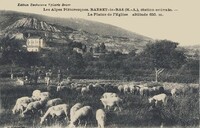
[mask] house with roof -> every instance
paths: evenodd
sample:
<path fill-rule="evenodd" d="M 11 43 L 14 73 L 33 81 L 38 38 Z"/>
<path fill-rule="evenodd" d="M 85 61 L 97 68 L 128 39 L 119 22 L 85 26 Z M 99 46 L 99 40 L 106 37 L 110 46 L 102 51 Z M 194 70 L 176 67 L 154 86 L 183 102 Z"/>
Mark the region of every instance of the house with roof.
<path fill-rule="evenodd" d="M 45 39 L 44 39 L 40 37 L 29 37 L 26 42 L 27 51 L 30 52 L 38 52 L 43 48 L 47 45 L 46 44 Z"/>

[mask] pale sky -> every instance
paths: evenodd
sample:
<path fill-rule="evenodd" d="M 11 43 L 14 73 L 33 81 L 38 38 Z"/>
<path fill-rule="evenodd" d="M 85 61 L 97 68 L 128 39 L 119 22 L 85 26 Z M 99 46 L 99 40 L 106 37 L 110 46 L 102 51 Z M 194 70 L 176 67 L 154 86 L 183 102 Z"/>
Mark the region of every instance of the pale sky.
<path fill-rule="evenodd" d="M 200 6 L 200 0 L 141 0 L 0 0 L 0 10 L 10 10 L 22 12 L 41 14 L 54 17 L 73 18 L 83 18 L 89 20 L 97 21 L 117 26 L 148 37 L 155 39 L 166 39 L 174 41 L 180 43 L 180 45 L 193 45 L 200 44 L 200 9 L 199 4 Z M 136 8 L 140 9 L 142 8 L 157 9 L 161 9 L 161 8 L 165 9 L 169 8 L 178 11 L 166 12 L 162 12 L 164 16 L 160 16 L 154 17 L 150 16 L 144 17 L 146 16 L 131 16 L 133 12 L 129 12 L 129 17 L 105 16 L 87 16 L 87 12 L 78 12 L 60 11 L 56 12 L 52 11 L 43 11 L 43 7 L 32 7 L 18 6 L 17 7 L 18 3 L 24 4 L 28 4 L 32 3 L 37 4 L 71 4 L 68 8 L 128 8 Z M 100 12 L 103 13 L 114 13 L 112 12 Z M 56 8 L 66 8 L 61 6 Z M 125 12 L 118 12 L 121 13 L 127 13 Z M 145 13 L 150 13 L 149 11 Z"/>

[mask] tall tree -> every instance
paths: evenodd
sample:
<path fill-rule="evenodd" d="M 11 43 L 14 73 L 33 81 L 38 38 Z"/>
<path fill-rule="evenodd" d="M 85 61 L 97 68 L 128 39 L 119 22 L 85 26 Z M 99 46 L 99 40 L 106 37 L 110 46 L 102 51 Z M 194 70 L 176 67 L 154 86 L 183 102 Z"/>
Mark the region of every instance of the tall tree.
<path fill-rule="evenodd" d="M 7 38 L 3 38 L 1 41 L 0 46 L 1 46 L 2 54 L 2 62 L 5 64 L 11 64 L 13 65 L 18 64 L 22 62 L 24 58 L 23 59 L 24 55 L 24 51 L 21 47 L 20 41 L 18 40 L 11 39 Z"/>
<path fill-rule="evenodd" d="M 184 64 L 184 63 L 186 59 L 185 55 L 184 55 L 183 51 L 181 51 L 177 50 L 178 43 L 167 40 L 159 40 L 154 43 L 149 45 L 147 45 L 146 49 L 144 51 L 145 54 L 144 55 L 148 57 L 149 64 L 154 68 L 155 72 L 155 81 L 158 82 L 158 80 L 159 74 L 163 72 L 165 68 L 166 69 L 177 68 Z"/>

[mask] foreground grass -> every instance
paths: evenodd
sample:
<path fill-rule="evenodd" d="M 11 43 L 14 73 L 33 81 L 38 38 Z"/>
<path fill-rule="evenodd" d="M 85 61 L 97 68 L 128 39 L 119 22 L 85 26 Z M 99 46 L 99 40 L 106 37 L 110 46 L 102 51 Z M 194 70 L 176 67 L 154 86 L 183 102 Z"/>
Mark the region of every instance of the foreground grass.
<path fill-rule="evenodd" d="M 166 127 L 197 127 L 199 124 L 199 94 L 197 93 L 195 94 L 188 94 L 184 96 L 172 97 L 169 98 L 168 105 L 164 107 L 153 111 L 149 111 L 148 97 L 143 97 L 130 94 L 119 94 L 123 99 L 123 106 L 122 104 L 123 109 L 121 112 L 117 111 L 115 112 L 111 111 L 107 112 L 107 127 L 159 127 L 161 122 Z M 0 83 L 1 101 L 2 112 L 0 114 L 0 127 L 8 126 L 43 127 L 50 127 L 46 125 L 40 126 L 39 123 L 40 119 L 39 116 L 24 118 L 22 118 L 18 115 L 13 115 L 11 111 L 15 103 L 17 98 L 24 96 L 31 96 L 33 90 L 38 89 L 44 91 L 48 91 L 44 85 L 34 86 L 13 86 L 14 82 L 12 81 L 3 79 Z M 55 97 L 59 97 L 63 99 L 65 103 L 69 104 L 71 106 L 78 102 L 80 102 L 86 105 L 90 105 L 94 109 L 94 113 L 99 108 L 103 108 L 103 107 L 100 101 L 101 94 L 92 94 L 94 93 L 82 95 L 78 93 L 74 92 L 64 92 L 61 94 L 56 94 Z M 90 121 L 89 127 L 98 127 L 94 116 Z M 60 124 L 60 122 L 50 125 L 53 127 L 66 127 L 66 122 Z"/>

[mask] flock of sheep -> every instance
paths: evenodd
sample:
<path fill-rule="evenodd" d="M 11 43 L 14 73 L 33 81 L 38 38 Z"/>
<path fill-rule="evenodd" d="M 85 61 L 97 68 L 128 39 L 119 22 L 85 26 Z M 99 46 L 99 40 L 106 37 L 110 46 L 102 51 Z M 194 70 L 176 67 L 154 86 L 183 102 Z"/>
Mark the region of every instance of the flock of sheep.
<path fill-rule="evenodd" d="M 82 103 L 77 103 L 70 106 L 64 102 L 60 97 L 52 97 L 51 90 L 48 92 L 42 92 L 39 90 L 34 90 L 31 97 L 26 96 L 17 99 L 14 107 L 12 110 L 13 114 L 19 113 L 23 118 L 29 115 L 34 114 L 42 115 L 40 122 L 41 126 L 42 125 L 50 120 L 54 120 L 62 118 L 68 123 L 69 128 L 79 126 L 84 123 L 85 127 L 91 118 L 95 117 L 99 128 L 104 128 L 106 121 L 106 112 L 111 110 L 116 111 L 122 111 L 123 98 L 118 95 L 122 93 L 124 94 L 128 94 L 144 96 L 148 96 L 149 103 L 153 107 L 157 107 L 162 106 L 167 104 L 168 97 L 171 96 L 175 97 L 176 95 L 180 95 L 186 93 L 186 91 L 194 91 L 193 88 L 189 87 L 166 89 L 162 86 L 156 86 L 150 87 L 146 84 L 138 85 L 129 84 L 116 86 L 109 84 L 90 84 L 85 86 L 78 84 L 73 84 L 66 86 L 63 84 L 59 84 L 56 88 L 57 93 L 65 90 L 70 88 L 71 91 L 76 91 L 83 95 L 93 93 L 93 94 L 97 93 L 101 94 L 99 101 L 105 107 L 94 110 L 91 106 L 87 105 L 84 106 Z"/>
<path fill-rule="evenodd" d="M 18 98 L 14 107 L 12 110 L 13 114 L 17 114 L 18 113 L 23 117 L 30 114 L 36 114 L 43 115 L 41 118 L 40 122 L 41 126 L 45 121 L 48 121 L 48 119 L 55 119 L 63 116 L 64 114 L 66 122 L 67 121 L 69 121 L 69 127 L 72 128 L 78 126 L 79 126 L 81 121 L 84 120 L 85 126 L 87 125 L 87 122 L 93 114 L 93 110 L 91 106 L 84 106 L 80 103 L 76 103 L 70 110 L 70 106 L 64 103 L 63 102 L 61 98 L 58 98 L 50 99 L 50 93 L 48 92 L 42 92 L 39 90 L 34 90 L 31 97 L 27 97 L 27 96 L 19 98 Z M 98 109 L 96 112 L 96 118 L 98 125 L 99 128 L 103 128 L 105 124 L 106 116 L 105 111 L 102 109 Z M 109 96 L 112 96 L 112 93 L 104 93 L 101 99 L 101 100 L 105 100 L 102 102 L 106 102 L 105 105 L 112 106 L 110 100 L 107 104 L 108 99 L 109 101 Z M 113 103 L 114 103 L 116 98 L 114 98 Z M 46 111 L 45 113 L 43 112 Z"/>

